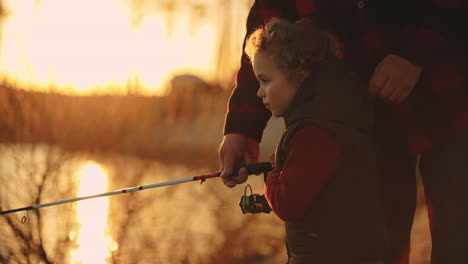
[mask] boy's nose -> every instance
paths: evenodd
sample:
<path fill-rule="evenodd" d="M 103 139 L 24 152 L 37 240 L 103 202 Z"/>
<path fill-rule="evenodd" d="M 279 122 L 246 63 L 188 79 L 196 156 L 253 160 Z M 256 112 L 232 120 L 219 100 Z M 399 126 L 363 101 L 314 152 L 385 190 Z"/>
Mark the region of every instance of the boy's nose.
<path fill-rule="evenodd" d="M 261 86 L 260 87 L 257 92 L 257 96 L 262 99 L 263 98 L 265 97 L 265 93 Z"/>

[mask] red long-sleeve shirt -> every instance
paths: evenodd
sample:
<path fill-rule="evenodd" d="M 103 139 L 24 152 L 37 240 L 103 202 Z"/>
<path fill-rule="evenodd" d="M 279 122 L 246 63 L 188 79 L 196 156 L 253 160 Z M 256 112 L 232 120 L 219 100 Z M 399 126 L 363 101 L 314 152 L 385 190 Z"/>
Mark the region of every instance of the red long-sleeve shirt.
<path fill-rule="evenodd" d="M 320 192 L 329 179 L 335 172 L 339 166 L 342 158 L 343 146 L 331 134 L 316 126 L 305 126 L 293 135 L 286 149 L 286 159 L 281 172 L 277 175 L 269 175 L 265 185 L 265 194 L 271 208 L 277 216 L 286 222 L 292 222 L 301 218 L 305 213 L 307 209 Z"/>
<path fill-rule="evenodd" d="M 271 17 L 276 16 L 294 20 L 306 17 L 316 21 L 322 21 L 319 26 L 325 30 L 335 30 L 344 47 L 344 60 L 365 79 L 369 79 L 376 65 L 388 54 L 396 54 L 422 67 L 422 74 L 418 83 L 406 102 L 393 106 L 392 113 L 398 120 L 408 140 L 409 149 L 414 153 L 419 153 L 444 140 L 456 133 L 468 127 L 468 48 L 468 43 L 465 36 L 468 31 L 468 2 L 460 0 L 407 1 L 401 0 L 388 1 L 370 0 L 302 0 L 290 1 L 268 0 L 256 0 L 252 7 L 247 20 L 247 35 Z M 225 134 L 236 132 L 253 137 L 260 141 L 263 130 L 271 115 L 256 96 L 258 84 L 244 53 L 237 76 L 237 85 L 230 99 L 225 124 Z"/>

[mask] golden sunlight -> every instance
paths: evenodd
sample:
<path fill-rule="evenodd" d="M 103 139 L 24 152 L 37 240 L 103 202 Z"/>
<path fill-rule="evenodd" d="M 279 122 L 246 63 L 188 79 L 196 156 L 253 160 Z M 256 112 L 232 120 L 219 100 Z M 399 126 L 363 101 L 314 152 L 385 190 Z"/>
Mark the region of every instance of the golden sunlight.
<path fill-rule="evenodd" d="M 20 86 L 29 89 L 54 89 L 60 92 L 84 94 L 95 92 L 125 93 L 130 89 L 136 89 L 140 92 L 150 94 L 159 94 L 164 84 L 174 75 L 180 73 L 196 74 L 209 80 L 215 78 L 215 57 L 218 40 L 215 33 L 218 26 L 213 19 L 195 18 L 193 12 L 182 5 L 173 16 L 178 19 L 170 19 L 169 11 L 155 8 L 143 16 L 135 24 L 135 17 L 129 4 L 119 0 L 3 0 L 6 15 L 3 19 L 3 29 L 0 37 L 2 44 L 0 51 L 0 77 L 16 82 Z"/>
<path fill-rule="evenodd" d="M 69 236 L 71 240 L 76 241 L 78 248 L 71 252 L 71 264 L 100 263 L 107 263 L 106 261 L 110 256 L 110 251 L 115 251 L 118 247 L 107 232 L 108 202 L 108 198 L 102 197 L 78 202 L 77 211 L 78 222 L 80 223 L 80 229 L 76 231 L 72 231 Z M 79 174 L 81 178 L 78 193 L 79 196 L 91 195 L 106 192 L 107 180 L 106 172 L 99 166 L 89 161 L 81 170 Z"/>

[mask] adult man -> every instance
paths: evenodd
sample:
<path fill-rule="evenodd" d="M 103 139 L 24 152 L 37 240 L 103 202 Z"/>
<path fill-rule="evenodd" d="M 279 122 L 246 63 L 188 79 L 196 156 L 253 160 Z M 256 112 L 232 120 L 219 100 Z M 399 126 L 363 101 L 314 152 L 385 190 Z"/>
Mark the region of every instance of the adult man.
<path fill-rule="evenodd" d="M 383 183 L 384 204 L 388 225 L 387 263 L 408 263 L 409 239 L 415 206 L 415 184 L 416 154 L 422 155 L 420 167 L 426 189 L 433 242 L 432 263 L 468 263 L 468 212 L 466 208 L 468 197 L 464 190 L 468 187 L 468 91 L 466 76 L 468 72 L 468 60 L 467 43 L 463 35 L 468 32 L 467 3 L 455 0 L 413 1 L 331 0 L 303 0 L 289 1 L 257 0 L 253 5 L 247 21 L 247 34 L 270 18 L 276 16 L 292 20 L 307 18 L 313 20 L 320 29 L 331 33 L 342 43 L 344 61 L 369 82 L 369 92 L 377 97 L 376 104 L 377 121 L 376 134 L 378 153 L 378 163 Z M 230 99 L 225 128 L 225 136 L 220 149 L 220 159 L 223 181 L 227 186 L 232 187 L 246 180 L 245 170 L 237 177 L 230 177 L 234 165 L 257 162 L 262 131 L 271 115 L 256 96 L 258 86 L 249 64 L 243 55 L 242 64 L 237 76 L 237 85 Z"/>

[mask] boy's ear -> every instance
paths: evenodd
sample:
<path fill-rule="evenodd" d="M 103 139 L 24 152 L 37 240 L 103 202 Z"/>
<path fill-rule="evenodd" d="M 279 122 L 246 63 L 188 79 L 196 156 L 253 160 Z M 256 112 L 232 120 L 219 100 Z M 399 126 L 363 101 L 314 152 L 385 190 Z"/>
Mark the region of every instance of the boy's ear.
<path fill-rule="evenodd" d="M 310 73 L 309 71 L 304 71 L 306 70 L 299 69 L 295 74 L 294 79 L 299 86 L 307 77 L 308 77 Z"/>

